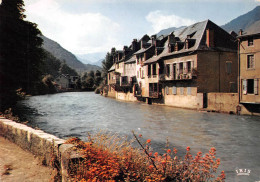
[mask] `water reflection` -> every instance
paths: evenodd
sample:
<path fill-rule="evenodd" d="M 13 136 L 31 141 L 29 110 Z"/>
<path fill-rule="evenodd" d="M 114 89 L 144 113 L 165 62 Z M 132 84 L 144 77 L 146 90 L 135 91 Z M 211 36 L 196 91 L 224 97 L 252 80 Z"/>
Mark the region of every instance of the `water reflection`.
<path fill-rule="evenodd" d="M 132 129 L 137 133 L 141 133 L 144 137 L 153 139 L 152 140 L 154 150 L 164 149 L 166 138 L 169 139 L 171 146 L 175 146 L 179 149 L 180 153 L 184 153 L 186 146 L 190 146 L 194 152 L 200 151 L 207 152 L 213 145 L 217 150 L 217 157 L 221 158 L 221 162 L 222 170 L 225 170 L 227 174 L 227 181 L 256 181 L 260 180 L 260 155 L 260 138 L 259 140 L 260 126 L 259 117 L 229 115 L 225 114 L 209 113 L 152 105 L 148 105 L 141 103 L 130 103 L 117 101 L 113 99 L 102 97 L 93 93 L 64 93 L 60 94 L 33 97 L 19 103 L 18 108 L 26 106 L 22 112 L 24 113 L 23 117 L 31 121 L 30 125 L 38 127 L 49 133 L 51 133 L 59 137 L 65 138 L 71 136 L 86 137 L 86 132 L 96 132 L 101 129 L 105 129 L 123 135 L 131 136 Z M 235 171 L 236 168 L 244 168 L 251 169 L 251 175 L 246 177 L 237 177 Z"/>

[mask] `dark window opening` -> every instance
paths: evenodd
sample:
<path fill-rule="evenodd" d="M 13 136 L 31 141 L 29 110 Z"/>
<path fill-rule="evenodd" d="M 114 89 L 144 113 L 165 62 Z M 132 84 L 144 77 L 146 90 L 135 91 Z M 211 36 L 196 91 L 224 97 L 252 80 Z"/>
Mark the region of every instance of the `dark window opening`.
<path fill-rule="evenodd" d="M 227 74 L 231 74 L 232 68 L 232 62 L 230 61 L 226 61 L 226 72 Z"/>
<path fill-rule="evenodd" d="M 247 93 L 250 94 L 254 94 L 254 79 L 248 79 L 247 82 Z"/>
<path fill-rule="evenodd" d="M 187 64 L 187 68 L 188 72 L 191 72 L 191 61 L 188 61 Z"/>
<path fill-rule="evenodd" d="M 180 63 L 179 66 L 179 73 L 182 74 L 183 72 L 183 63 Z"/>
<path fill-rule="evenodd" d="M 148 65 L 148 76 L 152 75 L 151 74 L 151 65 Z"/>
<path fill-rule="evenodd" d="M 153 66 L 153 70 L 152 68 L 153 72 L 153 75 L 157 75 L 156 64 L 151 65 Z"/>
<path fill-rule="evenodd" d="M 168 63 L 166 66 L 166 74 L 169 78 L 170 70 L 170 65 Z"/>
<path fill-rule="evenodd" d="M 253 42 L 253 38 L 251 37 L 252 38 L 248 38 L 248 46 L 253 46 L 254 45 Z"/>

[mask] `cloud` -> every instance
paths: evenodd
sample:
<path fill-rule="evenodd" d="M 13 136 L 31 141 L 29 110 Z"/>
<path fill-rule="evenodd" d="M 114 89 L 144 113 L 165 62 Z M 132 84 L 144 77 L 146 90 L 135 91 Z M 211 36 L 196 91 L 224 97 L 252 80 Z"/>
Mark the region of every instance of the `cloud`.
<path fill-rule="evenodd" d="M 120 25 L 100 13 L 88 13 L 74 14 L 67 12 L 63 11 L 57 1 L 53 0 L 32 0 L 25 0 L 26 8 L 27 20 L 37 23 L 39 28 L 45 36 L 54 40 L 61 44 L 62 46 L 75 54 L 82 54 L 98 52 L 105 52 L 109 51 L 112 46 L 118 44 L 119 40 L 116 39 L 117 35 L 120 31 Z"/>
<path fill-rule="evenodd" d="M 180 17 L 173 14 L 171 15 L 166 15 L 161 12 L 162 11 L 157 10 L 157 11 L 150 12 L 146 17 L 146 20 L 151 23 L 152 23 L 152 27 L 153 29 L 151 33 L 154 34 L 154 33 L 158 33 L 160 30 L 172 27 L 177 27 L 190 25 L 196 22 L 196 21 L 193 20 Z"/>

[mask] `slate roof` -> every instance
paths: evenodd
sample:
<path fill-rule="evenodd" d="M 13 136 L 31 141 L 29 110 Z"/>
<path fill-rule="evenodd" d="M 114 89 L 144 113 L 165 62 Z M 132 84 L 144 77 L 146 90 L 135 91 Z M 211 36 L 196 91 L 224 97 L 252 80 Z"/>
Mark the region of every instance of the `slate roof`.
<path fill-rule="evenodd" d="M 231 51 L 233 52 L 237 50 L 233 48 L 228 45 L 224 45 L 226 40 L 220 40 L 218 39 L 226 38 L 230 38 L 229 42 L 229 44 L 231 39 L 233 39 L 233 37 L 225 31 L 219 27 L 209 20 L 204 20 L 206 21 L 198 22 L 196 23 L 187 27 L 181 28 L 174 31 L 173 33 L 175 37 L 175 41 L 181 43 L 179 44 L 184 44 L 187 39 L 189 39 L 193 43 L 191 47 L 187 48 L 183 47 L 182 49 L 168 53 L 168 47 L 169 41 L 167 40 L 164 45 L 164 49 L 162 53 L 157 56 L 154 56 L 144 62 L 144 64 L 147 64 L 155 62 L 167 56 L 177 55 L 179 54 L 192 52 L 198 50 L 205 50 L 226 51 Z M 216 36 L 216 42 L 219 44 L 213 48 L 210 48 L 205 45 L 202 41 L 205 31 L 208 26 L 214 29 L 216 34 L 219 34 L 217 35 Z M 221 35 L 224 35 L 220 37 L 217 37 L 221 34 Z"/>
<path fill-rule="evenodd" d="M 128 64 L 136 62 L 136 58 L 133 54 L 129 59 L 125 61 L 125 64 Z"/>
<path fill-rule="evenodd" d="M 251 31 L 246 31 L 242 33 L 243 34 L 236 37 L 238 38 L 247 37 L 255 35 L 260 35 L 260 30 L 255 30 Z"/>
<path fill-rule="evenodd" d="M 116 70 L 115 69 L 115 65 L 114 63 L 108 71 L 109 72 Z"/>

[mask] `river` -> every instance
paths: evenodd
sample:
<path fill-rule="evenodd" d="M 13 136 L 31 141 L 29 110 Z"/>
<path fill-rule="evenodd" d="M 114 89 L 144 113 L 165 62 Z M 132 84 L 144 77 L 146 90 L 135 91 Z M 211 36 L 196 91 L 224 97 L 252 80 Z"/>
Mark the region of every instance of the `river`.
<path fill-rule="evenodd" d="M 71 136 L 76 136 L 85 139 L 88 132 L 92 133 L 104 130 L 114 132 L 124 136 L 131 136 L 131 130 L 143 135 L 145 139 L 151 139 L 154 150 L 159 151 L 165 147 L 167 137 L 172 147 L 176 147 L 181 154 L 185 153 L 186 146 L 190 146 L 194 153 L 201 151 L 205 153 L 212 147 L 217 148 L 217 158 L 221 158 L 221 170 L 225 170 L 227 181 L 243 182 L 250 181 L 260 181 L 260 118 L 253 116 L 240 116 L 224 114 L 203 112 L 155 105 L 149 105 L 142 103 L 123 102 L 97 95 L 91 92 L 72 92 L 51 95 L 37 96 L 30 97 L 26 100 L 20 102 L 18 106 L 23 118 L 29 121 L 28 125 L 39 128 L 47 132 L 62 138 L 67 138 Z M 235 169 L 250 170 L 250 176 L 238 176 Z"/>

